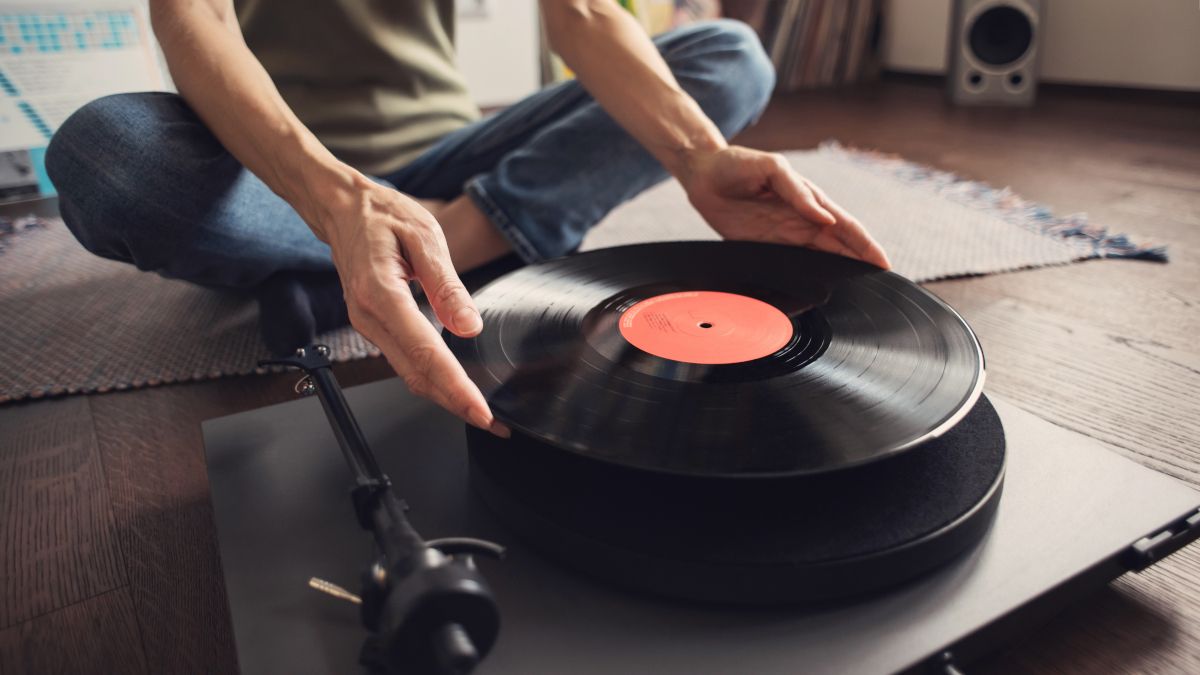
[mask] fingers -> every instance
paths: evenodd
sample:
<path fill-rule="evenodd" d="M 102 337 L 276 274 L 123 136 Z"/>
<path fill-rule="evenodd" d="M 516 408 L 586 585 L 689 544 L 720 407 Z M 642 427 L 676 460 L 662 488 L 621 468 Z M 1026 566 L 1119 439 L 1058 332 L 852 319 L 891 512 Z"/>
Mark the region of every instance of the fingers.
<path fill-rule="evenodd" d="M 783 200 L 794 208 L 806 219 L 818 225 L 831 225 L 837 222 L 837 218 L 819 202 L 812 190 L 812 186 L 798 176 L 784 158 L 779 155 L 772 155 L 772 171 L 769 178 L 770 186 Z"/>
<path fill-rule="evenodd" d="M 882 248 L 861 223 L 845 210 L 830 199 L 820 188 L 798 175 L 781 155 L 773 155 L 770 179 L 771 188 L 806 220 L 820 227 L 821 231 L 811 241 L 812 247 L 858 259 L 888 270 L 891 264 Z"/>
<path fill-rule="evenodd" d="M 405 233 L 403 240 L 406 257 L 423 289 L 440 322 L 456 335 L 463 337 L 473 337 L 481 332 L 483 325 L 479 312 L 465 287 L 454 269 L 444 235 L 436 224 L 422 224 Z"/>
<path fill-rule="evenodd" d="M 372 289 L 348 303 L 352 324 L 383 351 L 394 370 L 401 376 L 412 393 L 427 398 L 476 427 L 504 436 L 508 435 L 508 429 L 495 419 L 478 387 L 470 380 L 437 331 L 421 312 L 405 285 L 399 281 L 377 280 Z"/>
<path fill-rule="evenodd" d="M 817 250 L 824 251 L 847 257 L 856 260 L 861 260 L 861 257 L 853 249 L 840 239 L 832 231 L 833 227 L 827 227 L 817 232 L 808 244 L 808 246 Z"/>
<path fill-rule="evenodd" d="M 891 263 L 882 247 L 856 218 L 828 197 L 819 187 L 809 184 L 814 196 L 822 206 L 836 217 L 837 223 L 830 234 L 835 237 L 847 248 L 853 252 L 850 256 L 864 261 L 886 270 L 891 268 Z"/>
<path fill-rule="evenodd" d="M 482 393 L 466 374 L 433 324 L 421 313 L 407 282 L 415 277 L 421 283 L 441 322 L 458 335 L 469 338 L 482 330 L 481 316 L 453 268 L 442 231 L 433 216 L 416 202 L 396 191 L 367 182 L 359 195 L 339 214 L 341 226 L 331 229 L 330 247 L 340 276 L 352 325 L 383 352 L 392 367 L 404 380 L 413 393 L 429 399 L 473 425 L 503 436 L 509 431 L 495 419 Z"/>

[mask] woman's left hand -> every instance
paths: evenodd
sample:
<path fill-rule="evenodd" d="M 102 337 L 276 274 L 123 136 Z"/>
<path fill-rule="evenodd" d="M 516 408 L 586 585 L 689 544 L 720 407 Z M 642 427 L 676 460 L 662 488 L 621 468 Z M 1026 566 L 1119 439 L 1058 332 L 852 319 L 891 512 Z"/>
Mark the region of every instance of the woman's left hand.
<path fill-rule="evenodd" d="M 692 158 L 680 179 L 692 204 L 713 228 L 726 239 L 747 240 L 797 245 L 858 259 L 885 269 L 890 268 L 890 263 L 884 251 L 860 222 L 833 201 L 818 187 L 794 171 L 782 155 L 735 146 L 730 146 Z"/>

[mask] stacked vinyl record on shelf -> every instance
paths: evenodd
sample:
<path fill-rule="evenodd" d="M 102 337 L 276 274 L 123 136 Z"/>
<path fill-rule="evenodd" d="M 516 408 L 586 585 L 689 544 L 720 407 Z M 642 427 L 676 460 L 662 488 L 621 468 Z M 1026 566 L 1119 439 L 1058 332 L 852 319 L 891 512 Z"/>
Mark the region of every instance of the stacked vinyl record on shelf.
<path fill-rule="evenodd" d="M 748 17 L 758 30 L 776 69 L 779 89 L 788 90 L 855 83 L 867 75 L 880 11 L 881 0 L 772 0 L 763 6 L 761 15 Z"/>
<path fill-rule="evenodd" d="M 860 262 L 794 247 L 741 242 L 676 242 L 605 249 L 533 265 L 499 279 L 476 294 L 486 329 L 477 339 L 446 338 L 499 417 L 515 431 L 511 440 L 468 429 L 473 484 L 503 522 L 547 553 L 612 582 L 665 595 L 710 601 L 764 603 L 824 600 L 887 587 L 945 563 L 982 538 L 1000 494 L 1004 461 L 1003 432 L 982 391 L 983 355 L 971 329 L 949 306 L 904 278 Z"/>

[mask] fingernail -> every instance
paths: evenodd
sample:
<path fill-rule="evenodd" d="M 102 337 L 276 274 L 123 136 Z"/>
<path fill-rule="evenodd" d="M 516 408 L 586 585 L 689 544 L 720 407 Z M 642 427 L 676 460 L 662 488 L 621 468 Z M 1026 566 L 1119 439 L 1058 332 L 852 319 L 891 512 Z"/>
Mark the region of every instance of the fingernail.
<path fill-rule="evenodd" d="M 505 425 L 497 420 L 493 422 L 489 430 L 498 437 L 507 439 L 511 437 L 511 430 Z"/>
<path fill-rule="evenodd" d="M 485 410 L 476 409 L 469 414 L 470 422 L 475 426 L 483 430 L 490 430 L 495 421 L 493 416 Z"/>
<path fill-rule="evenodd" d="M 477 333 L 482 330 L 482 320 L 478 312 L 474 309 L 470 307 L 462 307 L 454 314 L 453 319 L 455 327 L 460 333 L 471 334 Z"/>

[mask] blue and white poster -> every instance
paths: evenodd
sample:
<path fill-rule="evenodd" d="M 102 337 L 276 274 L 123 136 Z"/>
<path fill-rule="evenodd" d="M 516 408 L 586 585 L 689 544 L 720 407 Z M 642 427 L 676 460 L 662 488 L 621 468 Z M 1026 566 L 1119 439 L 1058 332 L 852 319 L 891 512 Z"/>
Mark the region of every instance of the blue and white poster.
<path fill-rule="evenodd" d="M 0 202 L 55 194 L 44 172 L 42 159 L 47 144 L 55 129 L 75 110 L 92 99 L 112 93 L 163 89 L 167 85 L 150 28 L 144 0 L 109 1 L 91 0 L 26 2 L 0 1 Z"/>

